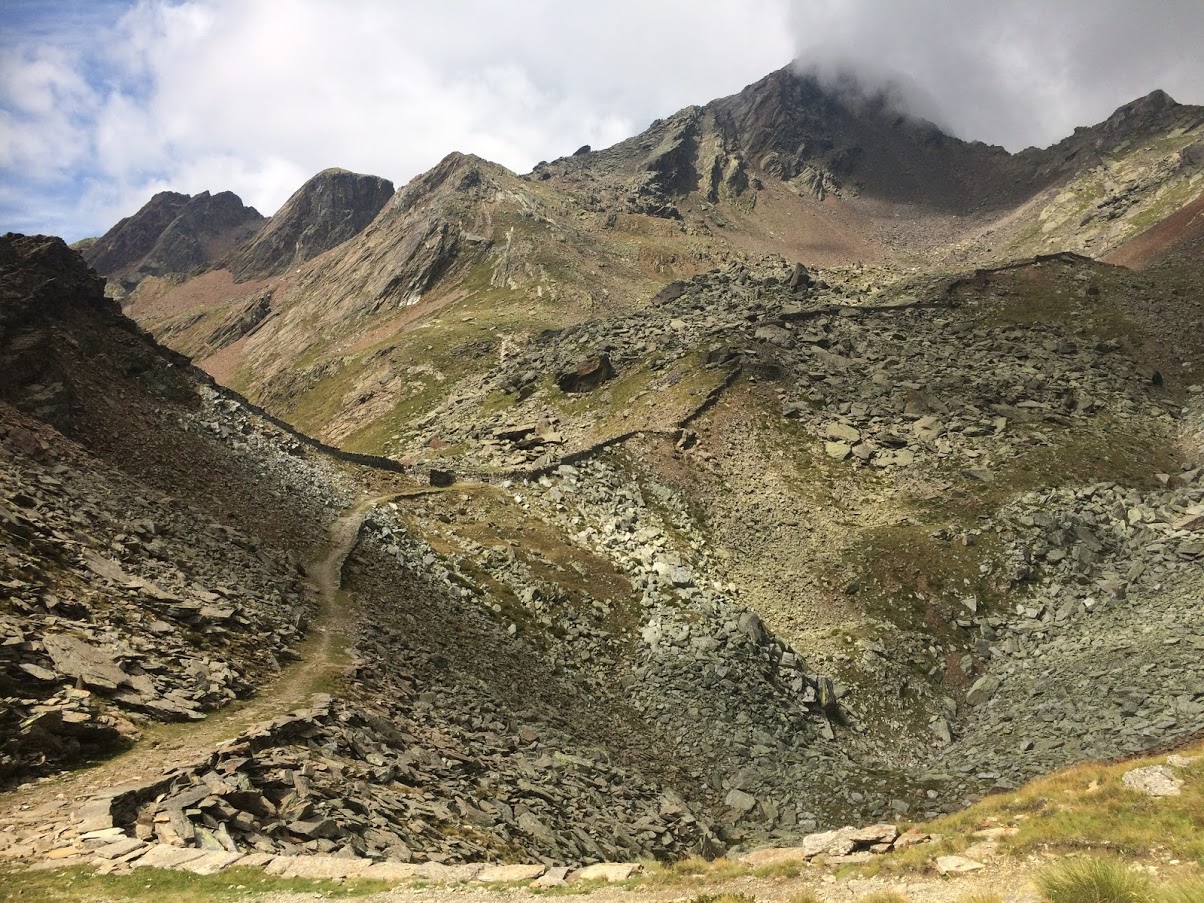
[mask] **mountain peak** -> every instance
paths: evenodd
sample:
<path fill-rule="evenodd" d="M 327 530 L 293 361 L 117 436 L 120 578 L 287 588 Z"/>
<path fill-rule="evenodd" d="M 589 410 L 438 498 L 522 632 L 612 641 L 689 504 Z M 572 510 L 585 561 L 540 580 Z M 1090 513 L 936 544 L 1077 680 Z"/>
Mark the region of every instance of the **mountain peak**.
<path fill-rule="evenodd" d="M 1100 126 L 1102 130 L 1112 132 L 1131 132 L 1160 127 L 1166 118 L 1178 115 L 1185 107 L 1177 102 L 1167 93 L 1160 89 L 1155 89 L 1146 95 L 1131 101 L 1117 108 Z"/>
<path fill-rule="evenodd" d="M 266 227 L 248 244 L 236 250 L 226 263 L 238 282 L 278 275 L 344 242 L 362 231 L 376 216 L 394 194 L 394 183 L 381 177 L 356 173 L 340 168 L 329 168 L 321 171 L 301 186 L 271 219 Z"/>
<path fill-rule="evenodd" d="M 1168 107 L 1181 106 L 1168 93 L 1161 89 L 1155 89 L 1147 95 L 1133 102 L 1131 106 L 1145 106 L 1159 108 L 1159 109 Z"/>
<path fill-rule="evenodd" d="M 169 273 L 192 273 L 205 268 L 260 227 L 264 219 L 258 211 L 243 204 L 240 197 L 229 190 L 212 194 L 206 190 L 194 196 L 168 191 L 158 193 L 136 213 L 123 219 L 82 252 L 90 265 L 112 281 L 131 286 L 145 276 Z"/>

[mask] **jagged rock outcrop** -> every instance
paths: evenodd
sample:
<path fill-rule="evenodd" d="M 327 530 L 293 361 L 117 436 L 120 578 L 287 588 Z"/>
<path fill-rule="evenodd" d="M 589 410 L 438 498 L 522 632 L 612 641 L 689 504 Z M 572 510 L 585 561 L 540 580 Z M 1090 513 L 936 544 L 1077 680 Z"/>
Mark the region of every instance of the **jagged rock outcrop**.
<path fill-rule="evenodd" d="M 104 282 L 58 238 L 9 234 L 0 239 L 0 397 L 26 411 L 66 429 L 77 405 L 72 378 L 63 360 L 64 352 L 53 324 L 74 324 L 83 318 L 93 323 L 112 323 L 120 314 L 116 304 L 104 297 Z M 104 338 L 86 329 L 78 331 L 76 348 L 82 355 L 96 353 Z M 135 345 L 124 365 L 131 370 L 144 369 L 148 364 Z"/>
<path fill-rule="evenodd" d="M 768 181 L 782 182 L 801 197 L 819 200 L 836 195 L 849 202 L 858 198 L 959 215 L 1008 210 L 1096 165 L 1106 157 L 1162 135 L 1194 133 L 1204 122 L 1202 108 L 1178 104 L 1161 90 L 1122 106 L 1100 124 L 1082 128 L 1052 147 L 1010 154 L 1002 148 L 949 136 L 933 124 L 902 111 L 889 94 L 851 82 L 831 83 L 801 69 L 795 64 L 776 71 L 733 95 L 683 110 L 653 124 L 641 134 L 603 150 L 538 165 L 536 177 L 598 193 L 598 181 L 619 186 L 628 210 L 660 217 L 686 218 L 682 202 L 688 198 L 712 204 L 761 192 Z M 1177 163 L 1180 167 L 1194 166 L 1191 152 Z"/>
<path fill-rule="evenodd" d="M 137 213 L 121 220 L 102 236 L 91 240 L 89 246 L 80 250 L 85 259 L 100 273 L 119 282 L 136 270 L 150 253 L 163 233 L 179 215 L 190 199 L 189 195 L 168 191 L 156 193 Z"/>
<path fill-rule="evenodd" d="M 355 236 L 373 220 L 394 194 L 393 183 L 380 177 L 331 168 L 318 173 L 293 194 L 255 238 L 232 254 L 225 264 L 237 281 L 274 276 L 303 263 Z"/>
<path fill-rule="evenodd" d="M 256 233 L 264 224 L 264 217 L 251 207 L 245 206 L 237 195 L 228 191 L 211 194 L 207 191 L 192 197 L 171 192 L 160 192 L 137 213 L 124 219 L 83 252 L 85 259 L 104 277 L 128 290 L 146 276 L 189 276 L 209 267 Z"/>
<path fill-rule="evenodd" d="M 237 195 L 225 190 L 213 195 L 206 191 L 190 199 L 176 218 L 163 232 L 136 272 L 145 275 L 191 274 L 217 261 L 231 248 L 250 237 L 262 226 L 264 219 L 255 209 L 245 206 Z"/>

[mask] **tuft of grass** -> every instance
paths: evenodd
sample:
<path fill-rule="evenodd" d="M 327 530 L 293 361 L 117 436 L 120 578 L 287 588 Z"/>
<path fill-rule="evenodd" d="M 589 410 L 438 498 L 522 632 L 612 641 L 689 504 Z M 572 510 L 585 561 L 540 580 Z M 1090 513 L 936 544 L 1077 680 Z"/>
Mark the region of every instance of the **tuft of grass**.
<path fill-rule="evenodd" d="M 959 898 L 958 903 L 1003 903 L 1003 899 L 999 895 L 988 893 L 973 893 L 973 894 Z"/>
<path fill-rule="evenodd" d="M 1199 860 L 1204 854 L 1204 758 L 1177 772 L 1184 782 L 1180 796 L 1157 799 L 1133 792 L 1122 784 L 1123 773 L 1142 765 L 1159 764 L 1163 756 L 1108 765 L 1080 765 L 1035 781 L 1015 793 L 989 798 L 981 803 L 976 814 L 980 821 L 996 824 L 1015 823 L 1021 831 L 1004 843 L 1005 848 L 1014 853 L 1031 852 L 1043 847 L 1069 851 L 1105 850 L 1112 854 L 1141 857 L 1163 848 L 1180 859 Z M 1199 755 L 1201 745 L 1197 744 L 1185 754 Z M 972 827 L 968 821 L 962 830 Z"/>
<path fill-rule="evenodd" d="M 801 860 L 787 860 L 757 867 L 752 870 L 753 876 L 761 878 L 795 878 L 802 874 L 807 864 Z"/>
<path fill-rule="evenodd" d="M 1153 888 L 1149 878 L 1133 870 L 1125 864 L 1113 859 L 1098 858 L 1064 860 L 1050 867 L 1038 877 L 1037 884 L 1048 903 L 1149 903 L 1153 897 Z"/>
<path fill-rule="evenodd" d="M 961 853 L 974 841 L 973 832 L 984 827 L 1015 826 L 1019 832 L 1000 841 L 1000 852 L 1013 857 L 1054 853 L 1103 855 L 1133 859 L 1165 855 L 1204 866 L 1204 743 L 1196 742 L 1178 751 L 1195 762 L 1175 772 L 1184 782 L 1179 797 L 1150 798 L 1123 786 L 1122 776 L 1131 769 L 1165 762 L 1165 754 L 1115 763 L 1089 763 L 1073 766 L 1030 782 L 1018 790 L 991 795 L 966 809 L 928 823 L 924 828 L 941 837 L 936 844 L 924 844 L 878 857 L 857 869 L 859 875 L 924 873 L 935 856 Z M 1191 902 L 1204 903 L 1204 895 Z"/>
<path fill-rule="evenodd" d="M 749 873 L 749 868 L 746 863 L 722 858 L 712 861 L 708 861 L 700 857 L 696 856 L 669 862 L 654 861 L 645 863 L 645 870 L 640 876 L 640 883 L 646 886 L 659 887 L 709 883 L 740 877 Z"/>
<path fill-rule="evenodd" d="M 739 893 L 724 893 L 719 895 L 705 894 L 692 898 L 691 903 L 756 903 L 755 897 L 747 894 Z"/>
<path fill-rule="evenodd" d="M 805 891 L 794 894 L 788 898 L 787 903 L 821 903 L 820 899 L 813 893 L 809 891 Z"/>
<path fill-rule="evenodd" d="M 1180 880 L 1159 888 L 1155 896 L 1156 903 L 1201 903 L 1204 899 L 1204 878 L 1196 877 Z"/>
<path fill-rule="evenodd" d="M 877 892 L 867 897 L 862 898 L 858 903 L 909 903 L 908 897 L 892 891 L 886 891 L 884 892 Z"/>

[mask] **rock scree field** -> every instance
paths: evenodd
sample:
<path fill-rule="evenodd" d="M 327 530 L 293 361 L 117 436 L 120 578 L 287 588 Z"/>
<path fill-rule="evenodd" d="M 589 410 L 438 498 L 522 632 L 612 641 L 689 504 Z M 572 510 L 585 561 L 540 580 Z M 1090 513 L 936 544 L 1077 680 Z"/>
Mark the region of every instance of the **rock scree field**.
<path fill-rule="evenodd" d="M 71 248 L 55 237 L 6 234 L 0 246 L 0 900 L 503 900 L 578 894 L 602 901 L 1056 903 L 1204 900 L 1204 158 L 1204 111 L 1155 91 L 1050 148 L 1010 154 L 838 94 L 788 67 L 731 96 L 676 112 L 619 144 L 541 163 L 526 175 L 459 153 L 404 186 L 335 168 L 318 173 L 267 219 L 230 192 L 160 193 L 101 237 Z"/>

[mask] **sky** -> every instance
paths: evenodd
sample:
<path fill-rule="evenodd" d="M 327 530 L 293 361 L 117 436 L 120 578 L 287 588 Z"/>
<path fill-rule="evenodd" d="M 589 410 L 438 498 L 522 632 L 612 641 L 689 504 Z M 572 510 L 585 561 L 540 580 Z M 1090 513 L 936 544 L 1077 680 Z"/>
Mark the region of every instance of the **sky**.
<path fill-rule="evenodd" d="M 870 88 L 888 84 L 904 106 L 959 137 L 1020 149 L 1054 143 L 1078 126 L 1099 122 L 1119 105 L 1161 87 L 1183 103 L 1204 103 L 1204 0 L 608 0 L 603 4 L 550 0 L 11 0 L 0 0 L 0 231 L 45 232 L 74 240 L 102 233 L 160 191 L 232 191 L 269 216 L 309 177 L 330 165 L 383 176 L 400 186 L 454 150 L 478 154 L 520 172 L 588 144 L 602 148 L 637 133 L 658 117 L 732 93 L 793 60 L 828 79 L 851 77 Z"/>

